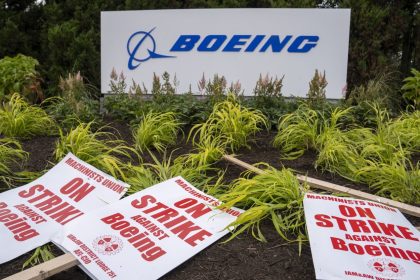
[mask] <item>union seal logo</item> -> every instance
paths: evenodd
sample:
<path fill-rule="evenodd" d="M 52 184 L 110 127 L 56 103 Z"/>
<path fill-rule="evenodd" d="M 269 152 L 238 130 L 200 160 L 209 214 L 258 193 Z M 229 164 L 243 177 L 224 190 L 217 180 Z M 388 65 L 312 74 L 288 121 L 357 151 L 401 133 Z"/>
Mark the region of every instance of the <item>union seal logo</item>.
<path fill-rule="evenodd" d="M 93 247 L 95 250 L 101 254 L 106 255 L 114 255 L 118 253 L 122 250 L 123 246 L 123 243 L 121 239 L 116 236 L 112 235 L 104 235 L 97 238 L 93 241 Z"/>
<path fill-rule="evenodd" d="M 370 269 L 377 274 L 381 276 L 388 277 L 399 277 L 404 275 L 405 273 L 405 269 L 400 265 L 394 261 L 386 258 L 377 258 L 370 260 L 367 264 Z"/>

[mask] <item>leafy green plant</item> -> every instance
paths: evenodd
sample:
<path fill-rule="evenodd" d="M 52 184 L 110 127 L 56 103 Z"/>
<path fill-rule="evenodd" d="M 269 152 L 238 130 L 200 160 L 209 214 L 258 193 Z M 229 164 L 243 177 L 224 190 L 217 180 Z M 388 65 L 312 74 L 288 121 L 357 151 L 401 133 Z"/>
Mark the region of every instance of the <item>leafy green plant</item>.
<path fill-rule="evenodd" d="M 280 79 L 276 77 L 273 80 L 273 77 L 269 77 L 267 73 L 264 77 L 260 74 L 259 78 L 253 91 L 254 95 L 257 99 L 263 99 L 264 102 L 264 98 L 269 97 L 267 98 L 274 97 L 278 97 L 282 96 L 281 89 L 282 91 L 284 75 Z"/>
<path fill-rule="evenodd" d="M 306 234 L 303 207 L 303 201 L 304 195 L 308 188 L 306 185 L 300 185 L 295 176 L 289 169 L 276 170 L 276 169 L 267 165 L 264 173 L 251 177 L 251 172 L 246 172 L 245 177 L 236 179 L 229 187 L 229 191 L 219 197 L 224 203 L 219 208 L 229 208 L 236 206 L 247 210 L 242 214 L 232 223 L 227 227 L 233 227 L 234 234 L 227 240 L 230 240 L 247 230 L 250 229 L 254 237 L 262 242 L 266 240 L 260 228 L 260 223 L 265 219 L 270 219 L 279 235 L 284 239 L 288 241 L 297 241 L 300 245 L 307 239 Z"/>
<path fill-rule="evenodd" d="M 144 103 L 139 96 L 135 95 L 123 94 L 108 96 L 104 99 L 104 106 L 108 115 L 115 119 L 125 121 L 130 121 L 135 119 L 137 115 L 139 110 L 144 107 Z"/>
<path fill-rule="evenodd" d="M 307 150 L 311 148 L 315 148 L 315 143 L 318 133 L 318 129 L 320 121 L 319 113 L 313 109 L 309 108 L 306 104 L 302 104 L 295 112 L 284 115 L 279 121 L 278 132 L 274 139 L 273 143 L 274 147 L 279 148 L 283 159 L 295 159 L 301 156 Z"/>
<path fill-rule="evenodd" d="M 47 109 L 48 113 L 58 122 L 62 128 L 68 129 L 76 125 L 80 122 L 87 122 L 95 120 L 99 112 L 99 102 L 93 99 L 93 93 L 94 87 L 85 83 L 79 71 L 77 74 L 73 74 L 69 73 L 67 79 L 60 78 L 59 88 L 61 89 L 62 93 L 61 97 L 56 97 L 46 100 L 50 103 Z"/>
<path fill-rule="evenodd" d="M 158 183 L 177 176 L 181 176 L 196 187 L 200 189 L 208 188 L 209 184 L 213 180 L 213 176 L 205 176 L 206 172 L 213 169 L 209 165 L 193 166 L 179 158 L 172 160 L 172 155 L 166 158 L 166 152 L 163 156 L 162 160 L 159 159 L 151 153 L 150 154 L 153 160 L 153 163 L 147 163 L 137 166 L 128 166 L 128 176 L 127 181 L 131 186 L 127 193 L 132 194 Z"/>
<path fill-rule="evenodd" d="M 296 102 L 292 101 L 286 101 L 282 95 L 282 91 L 284 75 L 280 79 L 276 77 L 274 78 L 267 75 L 265 76 L 260 75 L 260 76 L 253 91 L 254 97 L 244 101 L 247 107 L 254 108 L 261 111 L 268 119 L 270 124 L 270 128 L 275 127 L 278 123 L 279 119 L 285 114 L 297 109 Z"/>
<path fill-rule="evenodd" d="M 234 96 L 230 95 L 228 100 L 220 102 L 215 105 L 211 114 L 205 123 L 197 124 L 191 129 L 189 139 L 192 136 L 193 143 L 204 141 L 205 138 L 220 136 L 220 140 L 226 141 L 222 146 L 229 147 L 232 151 L 236 151 L 242 147 L 249 147 L 248 140 L 251 135 L 261 130 L 264 125 L 268 129 L 268 123 L 266 118 L 260 111 L 247 108 L 238 103 Z"/>
<path fill-rule="evenodd" d="M 109 93 L 119 95 L 125 94 L 127 86 L 126 79 L 122 71 L 119 76 L 115 69 L 116 68 L 113 68 L 110 75 L 110 81 L 109 85 L 110 89 Z"/>
<path fill-rule="evenodd" d="M 315 70 L 315 72 L 314 76 L 310 82 L 309 85 L 309 89 L 307 95 L 307 101 L 310 107 L 319 107 L 325 104 L 326 100 L 326 86 L 328 85 L 325 72 L 322 74 L 317 71 L 319 70 Z"/>
<path fill-rule="evenodd" d="M 420 203 L 420 172 L 419 163 L 415 167 L 411 162 L 404 160 L 397 161 L 394 161 L 390 163 L 386 163 L 375 161 L 370 161 L 356 172 L 356 180 L 367 183 L 371 188 L 375 190 L 378 195 L 391 198 L 391 199 L 407 203 L 418 204 Z"/>
<path fill-rule="evenodd" d="M 417 108 L 420 104 L 420 72 L 413 68 L 414 69 L 411 69 L 412 76 L 408 77 L 404 79 L 404 84 L 401 89 L 402 89 L 404 93 L 403 96 L 407 101 L 412 102 L 414 103 L 414 107 Z"/>
<path fill-rule="evenodd" d="M 60 136 L 56 144 L 54 155 L 57 161 L 63 158 L 69 151 L 79 158 L 105 172 L 109 173 L 113 176 L 118 178 L 125 179 L 125 174 L 124 172 L 125 164 L 122 159 L 130 159 L 132 158 L 131 154 L 137 154 L 134 149 L 126 145 L 124 141 L 115 138 L 115 133 L 104 131 L 107 127 L 103 127 L 94 132 L 91 129 L 93 122 L 85 124 L 83 122 L 66 134 L 60 129 Z"/>
<path fill-rule="evenodd" d="M 22 267 L 22 269 L 28 266 L 33 266 L 40 263 L 45 262 L 54 258 L 55 257 L 53 253 L 52 254 L 52 249 L 50 244 L 47 244 L 36 248 L 34 252 L 29 259 L 27 259 L 24 263 Z"/>
<path fill-rule="evenodd" d="M 352 108 L 340 109 L 342 108 L 335 108 L 328 116 L 324 113 L 320 115 L 320 124 L 318 134 L 315 140 L 315 147 L 318 152 L 318 156 L 314 167 L 320 167 L 324 170 L 339 174 L 344 177 L 346 177 L 357 169 L 359 164 L 356 150 L 353 146 L 353 143 L 347 138 L 345 133 L 341 130 L 341 120 L 345 118 L 349 115 Z"/>
<path fill-rule="evenodd" d="M 16 137 L 29 138 L 36 135 L 49 135 L 56 132 L 56 125 L 52 118 L 41 108 L 36 105 L 30 105 L 18 94 L 15 92 L 7 103 L 3 103 L 0 109 L 0 134 L 10 137 Z"/>
<path fill-rule="evenodd" d="M 212 81 L 210 78 L 207 82 L 203 72 L 203 74 L 202 78 L 198 83 L 198 88 L 201 94 L 203 95 L 207 95 L 213 104 L 220 101 L 224 100 L 227 94 L 227 82 L 225 77 L 224 76 L 220 76 L 217 74 L 214 75 Z"/>
<path fill-rule="evenodd" d="M 153 78 L 151 94 L 152 93 L 153 100 L 158 103 L 167 102 L 173 99 L 174 96 L 176 92 L 176 86 L 177 88 L 179 82 L 178 81 L 175 74 L 174 78 L 172 83 L 169 73 L 165 71 L 162 75 L 162 83 L 159 76 L 154 73 Z"/>
<path fill-rule="evenodd" d="M 387 136 L 389 140 L 393 143 L 397 144 L 401 144 L 407 151 L 412 152 L 420 152 L 420 111 L 417 110 L 411 113 L 404 113 L 398 118 L 394 120 L 387 125 Z"/>
<path fill-rule="evenodd" d="M 0 138 L 0 180 L 8 186 L 9 186 L 14 179 L 14 175 L 12 171 L 12 167 L 22 165 L 22 163 L 26 161 L 28 157 L 28 153 L 23 150 L 19 142 L 15 140 L 6 138 Z"/>
<path fill-rule="evenodd" d="M 178 157 L 178 161 L 179 160 L 183 161 L 190 166 L 194 166 L 198 167 L 210 165 L 221 159 L 225 153 L 226 148 L 225 146 L 226 142 L 223 138 L 223 136 L 210 136 L 203 139 L 198 142 L 195 142 L 195 148 L 192 153 L 191 153 Z"/>
<path fill-rule="evenodd" d="M 175 144 L 177 139 L 177 135 L 182 125 L 177 119 L 176 114 L 172 112 L 160 113 L 155 113 L 151 112 L 145 115 L 144 115 L 138 126 L 134 127 L 133 132 L 133 136 L 135 144 L 135 148 L 139 151 L 143 153 L 148 149 L 152 147 L 161 153 L 165 149 L 167 145 Z"/>
<path fill-rule="evenodd" d="M 375 115 L 373 128 L 358 128 L 348 131 L 347 136 L 354 141 L 353 146 L 357 148 L 360 156 L 366 161 L 372 160 L 389 164 L 396 161 L 404 160 L 408 157 L 410 153 L 420 149 L 419 143 L 420 122 L 416 117 L 416 113 L 406 114 L 395 120 L 391 120 L 388 110 L 384 109 L 377 103 L 369 103 L 371 110 Z"/>
<path fill-rule="evenodd" d="M 20 92 L 24 96 L 33 102 L 44 98 L 40 85 L 41 78 L 39 74 L 36 70 L 36 66 L 39 64 L 37 60 L 31 57 L 20 54 L 14 57 L 9 57 L 7 56 L 0 60 L 0 102 L 7 96 L 16 92 Z"/>
<path fill-rule="evenodd" d="M 365 102 L 378 104 L 382 108 L 395 108 L 396 101 L 396 94 L 397 90 L 394 86 L 393 75 L 389 74 L 378 74 L 375 78 L 370 80 L 366 83 L 353 88 L 350 93 L 347 102 L 348 104 L 355 105 Z"/>

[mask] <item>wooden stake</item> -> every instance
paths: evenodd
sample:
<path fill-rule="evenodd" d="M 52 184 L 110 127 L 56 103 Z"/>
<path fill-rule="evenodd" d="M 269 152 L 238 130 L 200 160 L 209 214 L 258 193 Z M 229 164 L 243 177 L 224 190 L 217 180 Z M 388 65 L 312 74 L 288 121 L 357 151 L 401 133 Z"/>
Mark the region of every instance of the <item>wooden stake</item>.
<path fill-rule="evenodd" d="M 41 280 L 56 274 L 67 269 L 79 264 L 78 260 L 70 253 L 65 254 L 48 261 L 28 269 L 15 274 L 3 279 L 4 280 Z"/>
<path fill-rule="evenodd" d="M 399 209 L 402 212 L 413 216 L 420 217 L 420 208 L 378 196 L 335 184 L 313 178 L 301 175 L 296 175 L 298 181 L 302 183 L 306 182 L 309 186 L 313 188 L 325 190 L 331 192 L 337 192 L 344 193 L 356 198 L 366 199 Z M 256 167 L 242 161 L 238 159 L 231 155 L 224 155 L 224 159 L 228 161 L 244 168 L 252 171 L 258 174 L 264 173 L 264 171 Z"/>

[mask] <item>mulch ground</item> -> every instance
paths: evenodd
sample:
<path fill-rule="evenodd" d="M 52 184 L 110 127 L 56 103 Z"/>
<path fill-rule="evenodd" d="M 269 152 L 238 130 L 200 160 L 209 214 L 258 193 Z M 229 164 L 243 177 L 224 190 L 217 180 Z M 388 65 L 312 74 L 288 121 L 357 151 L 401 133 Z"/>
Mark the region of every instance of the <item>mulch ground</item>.
<path fill-rule="evenodd" d="M 243 234 L 229 242 L 224 243 L 227 237 L 212 245 L 161 278 L 169 280 L 182 279 L 193 279 L 197 280 L 206 279 L 258 279 L 262 280 L 297 279 L 315 279 L 315 275 L 311 255 L 309 244 L 304 245 L 300 253 L 296 243 L 288 243 L 281 239 L 270 222 L 266 220 L 261 227 L 267 242 L 260 242 L 253 238 L 251 234 Z M 291 168 L 297 172 L 312 177 L 364 191 L 370 192 L 367 186 L 357 185 L 345 179 L 326 172 L 322 172 L 314 168 L 316 154 L 310 150 L 297 160 L 289 161 L 280 160 L 279 153 L 271 144 L 276 132 L 263 132 L 256 135 L 251 149 L 243 149 L 237 152 L 237 157 L 248 163 L 266 162 L 275 167 L 279 168 L 283 166 Z M 35 171 L 40 171 L 51 165 L 54 160 L 53 153 L 56 137 L 40 137 L 22 142 L 23 147 L 30 155 L 29 162 L 24 166 L 24 170 Z M 24 262 L 33 253 L 31 252 L 4 264 L 0 265 L 0 279 L 20 271 Z M 74 267 L 58 274 L 48 279 L 90 279 L 79 267 Z M 223 161 L 215 166 L 227 170 L 225 177 L 227 183 L 239 177 L 244 169 Z M 114 121 L 111 125 L 119 132 L 120 138 L 132 145 L 131 132 L 126 124 Z M 173 146 L 174 152 L 173 157 L 189 152 L 192 148 L 190 144 L 186 144 L 184 139 L 180 137 L 177 145 Z M 420 226 L 420 219 L 406 216 L 415 226 Z M 58 248 L 52 245 L 54 253 L 58 255 L 63 254 Z M 149 156 L 145 156 L 143 160 L 147 162 L 152 160 Z"/>

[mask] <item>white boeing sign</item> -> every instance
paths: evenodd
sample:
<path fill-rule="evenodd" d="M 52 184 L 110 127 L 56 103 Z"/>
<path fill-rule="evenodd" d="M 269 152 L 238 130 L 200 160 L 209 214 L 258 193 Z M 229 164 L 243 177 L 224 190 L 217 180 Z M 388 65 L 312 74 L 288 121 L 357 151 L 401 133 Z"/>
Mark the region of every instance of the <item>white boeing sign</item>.
<path fill-rule="evenodd" d="M 113 69 L 118 73 L 123 73 L 129 83 L 133 80 L 137 83 L 143 84 L 151 91 L 154 72 L 159 77 L 166 71 L 178 80 L 177 93 L 185 93 L 191 89 L 193 93 L 199 93 L 198 82 L 204 76 L 207 80 L 212 79 L 214 75 L 224 76 L 229 83 L 239 81 L 246 95 L 253 95 L 253 90 L 260 75 L 280 78 L 284 76 L 282 93 L 286 96 L 298 96 L 305 97 L 309 87 L 308 83 L 313 78 L 315 71 L 325 72 L 328 83 L 327 89 L 327 98 L 337 99 L 342 98 L 346 84 L 350 15 L 350 9 L 200 9 L 196 10 L 162 10 L 101 12 L 101 89 L 104 94 L 110 91 L 110 75 Z"/>

